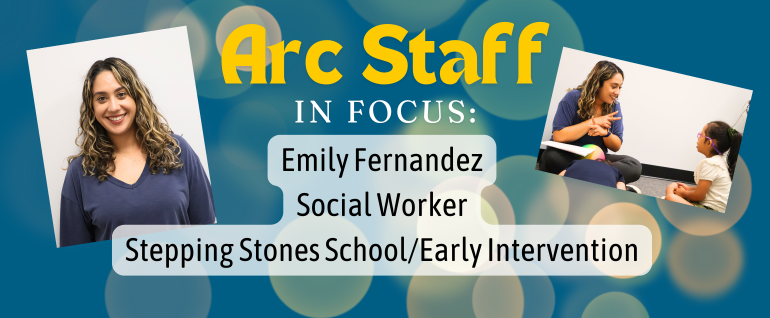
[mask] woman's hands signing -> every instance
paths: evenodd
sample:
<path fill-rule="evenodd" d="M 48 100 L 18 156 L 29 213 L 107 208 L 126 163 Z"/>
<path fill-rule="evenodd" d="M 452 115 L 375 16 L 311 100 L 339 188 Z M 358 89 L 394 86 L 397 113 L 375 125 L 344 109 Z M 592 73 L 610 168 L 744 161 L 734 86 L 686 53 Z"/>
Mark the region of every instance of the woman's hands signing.
<path fill-rule="evenodd" d="M 612 117 L 618 113 L 618 111 L 615 111 L 615 112 L 602 116 L 592 118 L 592 124 L 598 125 L 608 130 L 611 126 L 612 121 L 613 122 L 621 119 L 621 117 Z"/>
<path fill-rule="evenodd" d="M 605 136 L 608 134 L 608 130 L 602 126 L 589 124 L 589 128 L 588 135 L 591 136 Z"/>
<path fill-rule="evenodd" d="M 593 117 L 589 125 L 588 136 L 605 136 L 607 135 L 613 121 L 621 120 L 621 117 L 612 117 L 618 113 L 617 111 L 603 116 Z"/>

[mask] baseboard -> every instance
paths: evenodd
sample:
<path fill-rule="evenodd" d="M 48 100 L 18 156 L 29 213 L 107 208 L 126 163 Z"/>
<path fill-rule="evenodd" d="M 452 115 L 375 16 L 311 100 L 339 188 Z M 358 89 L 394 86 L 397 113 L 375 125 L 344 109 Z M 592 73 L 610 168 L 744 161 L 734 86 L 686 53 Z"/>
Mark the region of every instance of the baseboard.
<path fill-rule="evenodd" d="M 652 177 L 677 181 L 682 181 L 686 183 L 694 183 L 694 172 L 692 171 L 683 170 L 671 168 L 652 165 L 646 164 L 642 164 L 642 175 Z"/>
<path fill-rule="evenodd" d="M 675 181 L 680 181 L 688 183 L 694 183 L 694 172 L 692 171 L 683 170 L 672 168 L 665 167 L 646 164 L 642 164 L 642 175 L 645 176 L 663 179 L 667 179 Z M 538 155 L 538 163 L 540 160 L 544 149 L 540 149 Z"/>

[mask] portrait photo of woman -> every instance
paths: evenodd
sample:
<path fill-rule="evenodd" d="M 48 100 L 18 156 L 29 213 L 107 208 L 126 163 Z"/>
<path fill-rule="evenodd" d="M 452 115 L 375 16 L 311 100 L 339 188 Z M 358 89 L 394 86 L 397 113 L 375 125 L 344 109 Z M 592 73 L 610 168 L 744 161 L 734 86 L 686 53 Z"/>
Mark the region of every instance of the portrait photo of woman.
<path fill-rule="evenodd" d="M 41 149 L 53 227 L 52 237 L 58 247 L 109 240 L 113 239 L 113 231 L 122 225 L 161 225 L 168 229 L 216 222 L 214 203 L 192 58 L 186 27 L 172 28 L 42 48 L 27 51 Z"/>
<path fill-rule="evenodd" d="M 110 239 L 114 229 L 123 224 L 153 224 L 176 225 L 211 224 L 215 222 L 215 213 L 210 182 L 198 157 L 185 139 L 173 132 L 153 101 L 150 92 L 131 65 L 119 58 L 112 57 L 94 62 L 88 71 L 82 89 L 82 103 L 80 107 L 79 133 L 76 143 L 81 152 L 68 157 L 68 167 L 61 194 L 60 217 L 60 246 L 67 246 Z"/>

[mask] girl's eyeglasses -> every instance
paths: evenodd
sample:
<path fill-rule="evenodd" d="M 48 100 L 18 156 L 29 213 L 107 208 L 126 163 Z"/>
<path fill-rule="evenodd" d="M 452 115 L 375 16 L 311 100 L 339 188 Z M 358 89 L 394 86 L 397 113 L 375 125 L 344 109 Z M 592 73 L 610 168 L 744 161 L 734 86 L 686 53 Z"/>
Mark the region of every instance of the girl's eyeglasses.
<path fill-rule="evenodd" d="M 714 150 L 720 155 L 722 155 L 722 153 L 718 150 L 717 149 L 714 142 L 712 138 L 703 135 L 702 132 L 698 132 L 697 134 L 697 138 L 699 139 L 702 137 L 704 137 L 710 141 L 711 141 L 711 145 Z"/>

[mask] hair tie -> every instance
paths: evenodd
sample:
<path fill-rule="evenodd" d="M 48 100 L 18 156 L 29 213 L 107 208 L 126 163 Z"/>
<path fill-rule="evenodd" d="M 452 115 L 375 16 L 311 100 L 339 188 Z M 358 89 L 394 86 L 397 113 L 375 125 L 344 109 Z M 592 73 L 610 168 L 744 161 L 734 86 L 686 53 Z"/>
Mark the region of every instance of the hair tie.
<path fill-rule="evenodd" d="M 731 140 L 734 138 L 734 135 L 736 131 L 737 130 L 731 127 L 729 128 L 728 129 L 728 135 Z"/>

